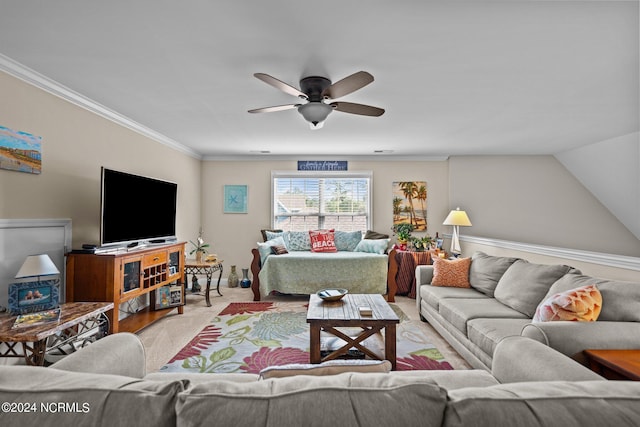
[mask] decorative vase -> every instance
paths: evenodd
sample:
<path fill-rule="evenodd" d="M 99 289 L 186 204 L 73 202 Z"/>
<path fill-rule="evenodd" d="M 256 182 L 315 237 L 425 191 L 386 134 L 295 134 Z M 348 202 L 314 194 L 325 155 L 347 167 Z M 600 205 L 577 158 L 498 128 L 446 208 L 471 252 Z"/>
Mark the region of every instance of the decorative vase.
<path fill-rule="evenodd" d="M 203 252 L 199 251 L 197 251 L 196 254 L 196 262 L 198 263 L 202 263 L 203 256 Z"/>
<path fill-rule="evenodd" d="M 251 285 L 251 281 L 248 277 L 248 268 L 244 268 L 242 269 L 243 277 L 240 283 L 240 284 L 242 288 L 249 288 Z"/>
<path fill-rule="evenodd" d="M 237 266 L 233 265 L 231 267 L 231 271 L 228 277 L 228 286 L 229 288 L 233 288 L 237 287 L 239 283 L 239 279 L 237 274 L 236 271 L 236 267 Z"/>

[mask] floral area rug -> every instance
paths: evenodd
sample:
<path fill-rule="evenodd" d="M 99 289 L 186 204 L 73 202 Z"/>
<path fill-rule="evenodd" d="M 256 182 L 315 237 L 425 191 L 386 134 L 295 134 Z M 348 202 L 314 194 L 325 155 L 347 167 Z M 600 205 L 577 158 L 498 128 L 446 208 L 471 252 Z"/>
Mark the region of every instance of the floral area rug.
<path fill-rule="evenodd" d="M 300 303 L 278 302 L 247 302 L 245 303 L 231 303 L 165 365 L 161 368 L 159 372 L 226 373 L 259 373 L 264 367 L 295 363 L 309 363 L 309 326 L 306 322 L 307 305 Z M 424 327 L 417 322 L 411 321 L 394 303 L 390 304 L 400 319 L 397 329 L 397 370 L 453 370 L 452 366 L 445 361 L 440 351 L 431 344 Z M 344 342 L 328 334 L 322 334 L 321 348 L 338 348 Z M 383 354 L 383 337 L 379 334 L 364 341 L 366 346 L 370 346 L 379 354 Z M 340 329 L 348 332 L 348 328 Z"/>

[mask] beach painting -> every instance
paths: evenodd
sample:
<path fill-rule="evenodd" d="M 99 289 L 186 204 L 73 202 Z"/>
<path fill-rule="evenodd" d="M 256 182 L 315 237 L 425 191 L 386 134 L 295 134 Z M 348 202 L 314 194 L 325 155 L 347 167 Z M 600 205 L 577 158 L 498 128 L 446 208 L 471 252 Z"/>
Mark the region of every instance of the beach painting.
<path fill-rule="evenodd" d="M 410 181 L 408 182 L 393 182 L 393 224 L 409 223 L 413 225 L 415 231 L 427 231 L 427 183 L 424 181 Z"/>
<path fill-rule="evenodd" d="M 0 169 L 10 170 L 35 174 L 41 174 L 41 137 L 20 131 L 16 131 L 0 125 Z"/>

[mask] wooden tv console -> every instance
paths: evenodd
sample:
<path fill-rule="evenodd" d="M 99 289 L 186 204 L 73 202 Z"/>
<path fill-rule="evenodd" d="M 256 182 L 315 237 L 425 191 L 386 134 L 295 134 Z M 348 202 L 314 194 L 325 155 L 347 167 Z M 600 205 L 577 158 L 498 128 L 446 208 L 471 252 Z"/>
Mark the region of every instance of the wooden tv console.
<path fill-rule="evenodd" d="M 95 254 L 71 252 L 67 254 L 66 269 L 66 302 L 86 302 L 93 301 L 114 303 L 114 309 L 108 313 L 110 324 L 110 333 L 125 332 L 137 332 L 149 324 L 163 317 L 175 308 L 182 315 L 185 301 L 184 256 L 185 242 L 110 253 Z M 156 302 L 156 290 L 167 285 L 179 286 L 181 290 L 179 299 L 166 308 L 160 308 Z M 149 294 L 149 305 L 140 311 L 119 307 L 123 304 L 145 294 Z M 127 312 L 127 317 L 120 318 L 120 311 Z"/>

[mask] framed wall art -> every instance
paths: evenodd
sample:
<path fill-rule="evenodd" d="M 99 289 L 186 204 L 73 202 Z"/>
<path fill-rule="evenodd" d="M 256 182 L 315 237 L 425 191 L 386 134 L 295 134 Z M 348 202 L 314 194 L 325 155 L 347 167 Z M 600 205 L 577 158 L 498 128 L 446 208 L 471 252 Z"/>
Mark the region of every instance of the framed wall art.
<path fill-rule="evenodd" d="M 57 280 L 48 280 L 33 282 L 13 283 L 9 285 L 9 310 L 12 315 L 30 313 L 47 310 L 54 309 L 59 306 L 59 281 Z"/>
<path fill-rule="evenodd" d="M 0 125 L 0 169 L 4 169 L 35 174 L 41 174 L 42 153 L 41 150 L 41 137 L 32 135 L 26 132 L 18 131 Z"/>
<path fill-rule="evenodd" d="M 224 213 L 247 213 L 248 197 L 248 185 L 224 185 Z"/>
<path fill-rule="evenodd" d="M 427 231 L 427 183 L 424 181 L 409 181 L 407 182 L 393 182 L 393 222 L 394 226 L 404 223 L 408 223 L 413 225 L 413 231 Z"/>

